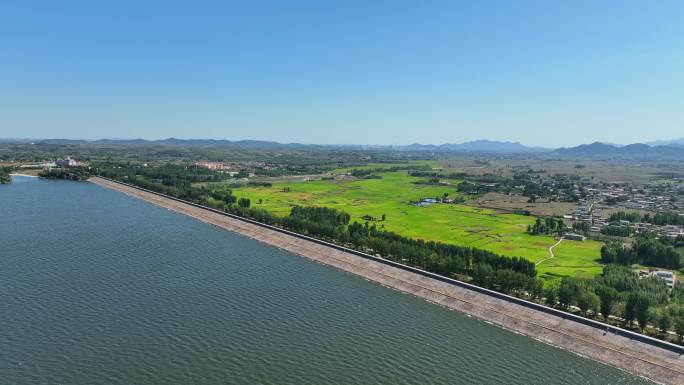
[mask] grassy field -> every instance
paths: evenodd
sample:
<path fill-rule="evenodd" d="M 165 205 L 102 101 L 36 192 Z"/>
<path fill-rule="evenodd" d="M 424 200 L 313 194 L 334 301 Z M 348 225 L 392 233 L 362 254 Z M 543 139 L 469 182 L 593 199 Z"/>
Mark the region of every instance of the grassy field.
<path fill-rule="evenodd" d="M 547 260 L 542 264 L 537 267 L 539 271 L 549 277 L 575 276 L 588 278 L 602 273 L 602 266 L 597 261 L 600 257 L 600 253 L 601 243 L 594 241 L 583 241 L 585 242 L 567 240 L 563 240 L 561 244 L 554 249 L 555 258 Z"/>
<path fill-rule="evenodd" d="M 337 168 L 333 172 L 337 174 L 349 173 L 353 170 L 383 169 L 387 169 L 399 167 L 414 168 L 424 167 L 437 168 L 441 165 L 438 162 L 426 160 L 416 160 L 408 162 L 400 163 L 402 162 L 388 163 L 368 163 L 363 165 Z"/>
<path fill-rule="evenodd" d="M 236 196 L 250 198 L 254 205 L 280 215 L 287 215 L 293 205 L 311 205 L 331 207 L 347 211 L 353 219 L 362 222 L 364 214 L 379 218 L 385 213 L 386 221 L 377 221 L 377 226 L 411 237 L 481 248 L 506 255 L 523 257 L 535 262 L 549 257 L 548 248 L 557 241 L 551 236 L 532 236 L 525 233 L 526 227 L 534 221 L 533 217 L 511 214 L 498 214 L 492 210 L 457 204 L 434 204 L 423 208 L 408 203 L 423 198 L 441 196 L 446 193 L 453 197 L 458 195 L 454 184 L 447 186 L 435 186 L 414 183 L 425 179 L 408 176 L 406 172 L 382 173 L 383 179 L 369 179 L 337 181 L 316 181 L 293 183 L 277 183 L 270 187 L 243 187 L 232 190 Z M 547 277 L 557 277 L 569 275 L 592 275 L 600 272 L 601 268 L 598 263 L 600 244 L 592 241 L 582 242 L 566 241 L 556 249 L 556 257 L 539 265 L 538 269 L 541 275 Z M 283 191 L 286 186 L 290 191 Z"/>

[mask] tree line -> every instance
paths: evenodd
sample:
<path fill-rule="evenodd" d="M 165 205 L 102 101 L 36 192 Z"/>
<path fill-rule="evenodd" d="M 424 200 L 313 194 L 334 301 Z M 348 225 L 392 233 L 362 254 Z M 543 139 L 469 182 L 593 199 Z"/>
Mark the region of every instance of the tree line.
<path fill-rule="evenodd" d="M 11 167 L 0 167 L 0 184 L 7 184 L 11 183 L 11 177 L 9 174 L 13 171 Z"/>
<path fill-rule="evenodd" d="M 636 272 L 629 268 L 615 265 L 607 265 L 601 275 L 591 279 L 563 278 L 558 285 L 549 285 L 545 290 L 544 295 L 548 304 L 556 304 L 563 309 L 578 308 L 584 316 L 599 315 L 607 322 L 611 316 L 618 316 L 625 327 L 636 325 L 643 331 L 649 324 L 658 329 L 662 336 L 669 330 L 674 330 L 681 338 L 684 334 L 684 285 L 677 283 L 671 293 L 663 280 L 656 277 L 649 277 L 641 278 Z"/>
<path fill-rule="evenodd" d="M 37 174 L 42 178 L 57 179 L 64 179 L 78 181 L 87 180 L 91 175 L 91 170 L 87 167 L 80 167 L 58 168 L 53 168 L 41 171 Z"/>
<path fill-rule="evenodd" d="M 601 233 L 605 235 L 621 237 L 629 237 L 633 234 L 633 230 L 631 227 L 627 226 L 610 225 L 606 225 L 601 229 Z"/>
<path fill-rule="evenodd" d="M 347 213 L 334 209 L 322 207 L 293 207 L 289 215 L 283 218 L 275 216 L 260 208 L 243 208 L 232 206 L 227 211 L 274 225 L 280 226 L 299 233 L 324 239 L 391 260 L 406 264 L 449 277 L 468 276 L 480 285 L 507 293 L 523 294 L 529 292 L 537 285 L 535 264 L 523 258 L 504 256 L 480 249 L 446 244 L 439 242 L 408 238 L 389 231 L 378 229 L 375 224 L 354 222 L 349 223 L 351 217 Z"/>
<path fill-rule="evenodd" d="M 567 227 L 562 219 L 548 218 L 543 219 L 538 217 L 533 225 L 528 225 L 527 230 L 527 234 L 538 235 L 554 235 L 563 236 L 567 229 Z"/>
<path fill-rule="evenodd" d="M 632 222 L 643 222 L 661 226 L 668 225 L 684 226 L 684 216 L 676 212 L 669 211 L 665 212 L 660 212 L 655 214 L 645 213 L 643 215 L 637 212 L 628 212 L 620 211 L 610 215 L 609 220 L 611 222 L 617 222 L 621 220 L 624 220 Z"/>
<path fill-rule="evenodd" d="M 674 246 L 669 244 L 669 240 L 663 238 L 659 239 L 652 233 L 642 233 L 637 236 L 629 247 L 622 242 L 618 241 L 609 242 L 603 245 L 601 251 L 601 262 L 625 265 L 639 264 L 657 267 L 661 267 L 673 269 L 679 269 L 681 266 L 681 256 Z"/>

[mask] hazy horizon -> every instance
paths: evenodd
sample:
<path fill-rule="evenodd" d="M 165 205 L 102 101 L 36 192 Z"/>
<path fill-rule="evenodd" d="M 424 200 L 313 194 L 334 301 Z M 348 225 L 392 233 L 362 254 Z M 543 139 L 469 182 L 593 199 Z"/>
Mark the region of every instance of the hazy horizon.
<path fill-rule="evenodd" d="M 670 138 L 645 142 L 623 143 L 594 141 L 594 142 L 579 143 L 570 145 L 552 147 L 550 146 L 537 146 L 514 140 L 494 140 L 483 138 L 473 140 L 458 142 L 424 143 L 419 142 L 394 144 L 386 143 L 326 143 L 281 141 L 262 139 L 246 138 L 242 139 L 199 137 L 170 137 L 148 138 L 137 137 L 125 138 L 110 137 L 92 138 L 44 137 L 46 138 L 22 138 L 0 137 L 0 141 L 30 141 L 53 140 L 81 141 L 94 142 L 107 140 L 118 141 L 133 141 L 137 140 L 154 141 L 160 141 L 173 139 L 189 141 L 194 140 L 209 140 L 239 142 L 244 141 L 254 141 L 273 142 L 283 144 L 293 144 L 331 146 L 391 146 L 432 145 L 437 146 L 451 144 L 457 145 L 478 142 L 515 143 L 532 148 L 543 148 L 551 150 L 558 148 L 565 148 L 598 143 L 616 146 L 624 146 L 632 144 L 639 144 L 660 145 L 660 142 L 683 141 L 684 137 L 674 138 Z"/>
<path fill-rule="evenodd" d="M 362 2 L 323 5 L 317 2 L 237 4 L 214 1 L 192 4 L 181 2 L 124 2 L 93 4 L 84 1 L 35 3 L 12 1 L 4 3 L 0 37 L 3 70 L 0 74 L 0 137 L 13 138 L 219 138 L 326 144 L 364 144 L 459 143 L 481 139 L 518 142 L 528 146 L 565 147 L 598 141 L 624 144 L 681 138 L 684 119 L 684 52 L 679 38 L 684 35 L 684 3 L 669 0 L 651 4 L 635 1 L 576 2 L 564 4 L 533 1 L 478 4 L 467 2 L 392 3 Z"/>

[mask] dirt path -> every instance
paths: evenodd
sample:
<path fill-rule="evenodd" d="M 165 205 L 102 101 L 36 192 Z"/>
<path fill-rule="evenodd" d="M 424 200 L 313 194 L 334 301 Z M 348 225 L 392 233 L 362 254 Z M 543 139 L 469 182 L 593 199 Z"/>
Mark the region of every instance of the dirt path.
<path fill-rule="evenodd" d="M 546 261 L 554 258 L 555 256 L 553 252 L 553 249 L 561 244 L 561 243 L 563 239 L 562 236 L 558 241 L 558 242 L 551 246 L 550 246 L 548 250 L 550 255 L 549 257 L 544 259 L 540 261 L 535 264 L 537 266 Z"/>

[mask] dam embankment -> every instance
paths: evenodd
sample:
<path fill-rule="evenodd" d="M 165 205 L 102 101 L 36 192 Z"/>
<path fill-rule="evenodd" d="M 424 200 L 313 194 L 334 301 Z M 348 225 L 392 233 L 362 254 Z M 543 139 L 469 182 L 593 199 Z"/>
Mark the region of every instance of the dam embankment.
<path fill-rule="evenodd" d="M 334 245 L 230 215 L 132 186 L 101 178 L 91 178 L 92 182 L 228 230 L 324 264 L 352 273 L 402 292 L 408 293 L 432 302 L 536 339 L 664 384 L 684 384 L 684 360 L 681 356 L 683 348 L 619 329 L 607 327 L 599 323 L 470 285 Z"/>

